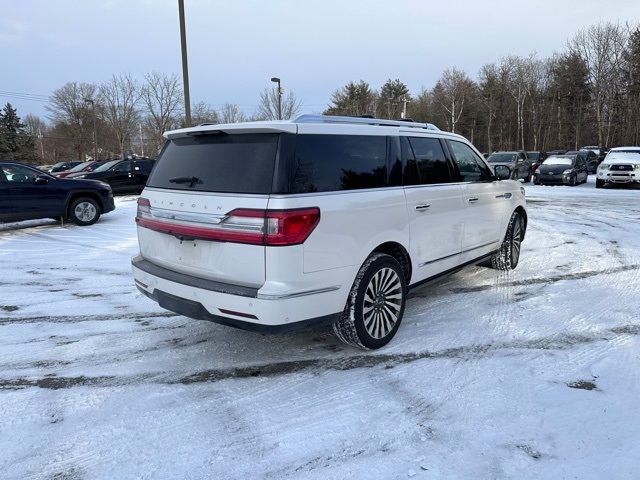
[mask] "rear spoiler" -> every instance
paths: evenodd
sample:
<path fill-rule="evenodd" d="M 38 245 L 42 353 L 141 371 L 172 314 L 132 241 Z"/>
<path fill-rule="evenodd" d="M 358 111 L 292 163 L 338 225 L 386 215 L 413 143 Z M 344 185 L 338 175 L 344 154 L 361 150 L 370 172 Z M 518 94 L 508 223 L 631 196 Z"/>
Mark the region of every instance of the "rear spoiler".
<path fill-rule="evenodd" d="M 272 133 L 297 133 L 297 125 L 289 122 L 244 122 L 246 123 L 223 124 L 204 124 L 194 127 L 180 129 L 169 131 L 164 133 L 164 137 L 168 139 L 178 138 L 193 135 L 201 135 L 221 133 L 231 134 Z"/>

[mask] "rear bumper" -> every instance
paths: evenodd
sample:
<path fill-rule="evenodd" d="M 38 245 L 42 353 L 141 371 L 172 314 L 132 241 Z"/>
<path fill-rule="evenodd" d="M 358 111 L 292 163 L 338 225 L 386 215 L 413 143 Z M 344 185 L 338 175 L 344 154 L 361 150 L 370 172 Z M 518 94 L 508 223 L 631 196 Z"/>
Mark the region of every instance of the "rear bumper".
<path fill-rule="evenodd" d="M 345 300 L 342 288 L 322 289 L 293 293 L 280 297 L 269 295 L 261 295 L 259 289 L 217 282 L 177 272 L 164 268 L 137 256 L 132 259 L 132 268 L 136 286 L 143 294 L 157 302 L 163 308 L 191 318 L 210 321 L 238 328 L 265 333 L 278 333 L 302 329 L 314 325 L 332 322 L 341 314 Z"/>

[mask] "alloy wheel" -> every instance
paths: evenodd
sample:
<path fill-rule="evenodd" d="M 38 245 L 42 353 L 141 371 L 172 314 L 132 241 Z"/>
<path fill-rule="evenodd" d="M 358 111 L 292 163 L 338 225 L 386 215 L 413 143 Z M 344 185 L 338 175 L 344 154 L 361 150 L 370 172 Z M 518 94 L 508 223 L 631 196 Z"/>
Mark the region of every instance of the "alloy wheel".
<path fill-rule="evenodd" d="M 391 268 L 386 267 L 377 271 L 371 279 L 366 289 L 363 301 L 363 315 L 364 325 L 369 335 L 375 339 L 379 339 L 383 338 L 392 331 L 398 320 L 401 309 L 402 301 L 402 290 L 401 281 L 397 273 Z"/>

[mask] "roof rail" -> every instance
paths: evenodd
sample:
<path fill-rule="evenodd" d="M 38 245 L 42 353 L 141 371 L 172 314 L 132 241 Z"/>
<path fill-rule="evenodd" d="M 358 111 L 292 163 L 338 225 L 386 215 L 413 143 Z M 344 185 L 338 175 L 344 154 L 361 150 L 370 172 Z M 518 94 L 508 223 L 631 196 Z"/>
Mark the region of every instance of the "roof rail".
<path fill-rule="evenodd" d="M 320 115 L 304 114 L 290 120 L 294 123 L 326 123 L 353 124 L 385 126 L 417 128 L 440 131 L 438 127 L 429 123 L 420 123 L 407 120 L 394 120 L 356 117 L 342 116 Z"/>

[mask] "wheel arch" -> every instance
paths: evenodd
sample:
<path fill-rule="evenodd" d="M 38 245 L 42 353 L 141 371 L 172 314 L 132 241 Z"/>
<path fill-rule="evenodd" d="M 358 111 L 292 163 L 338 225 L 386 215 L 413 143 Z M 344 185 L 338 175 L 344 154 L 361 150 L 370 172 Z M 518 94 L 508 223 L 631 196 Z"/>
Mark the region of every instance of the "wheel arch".
<path fill-rule="evenodd" d="M 410 256 L 405 247 L 399 243 L 394 241 L 389 241 L 379 245 L 371 251 L 370 255 L 374 253 L 382 253 L 387 254 L 395 258 L 401 265 L 405 279 L 406 284 L 409 285 L 411 280 L 412 270 L 412 264 Z"/>

